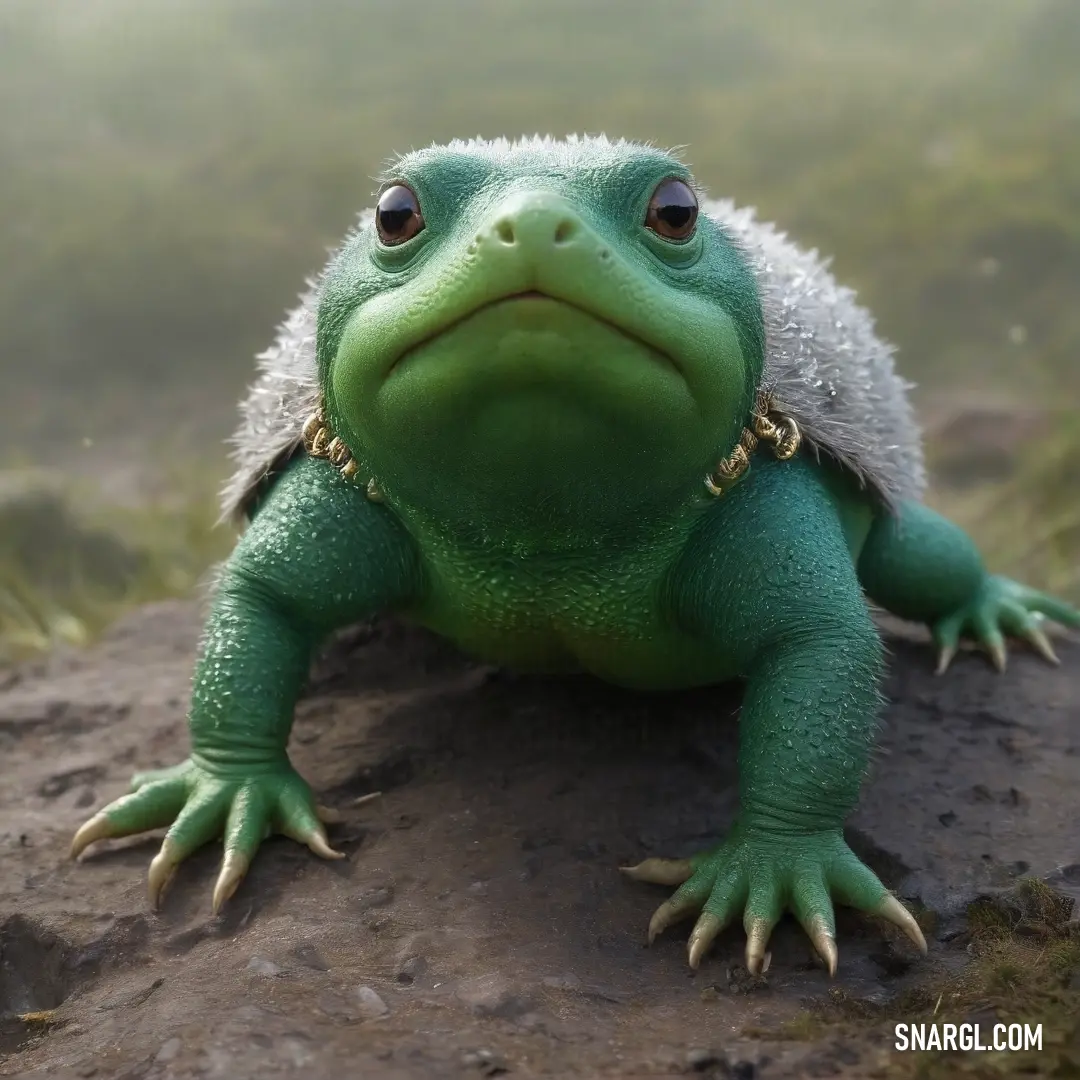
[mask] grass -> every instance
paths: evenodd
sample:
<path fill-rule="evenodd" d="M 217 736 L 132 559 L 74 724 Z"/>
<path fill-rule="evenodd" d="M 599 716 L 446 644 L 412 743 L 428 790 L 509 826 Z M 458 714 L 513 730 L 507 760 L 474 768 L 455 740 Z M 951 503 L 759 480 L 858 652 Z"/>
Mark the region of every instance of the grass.
<path fill-rule="evenodd" d="M 1068 411 L 1052 420 L 1042 437 L 1035 439 L 1021 456 L 1014 473 L 1001 482 L 981 485 L 966 493 L 949 495 L 939 492 L 932 498 L 939 508 L 971 531 L 992 569 L 1080 603 L 1080 489 L 1076 474 L 1080 461 L 1080 413 Z"/>
<path fill-rule="evenodd" d="M 210 479 L 209 470 L 194 469 L 165 480 L 157 496 L 134 507 L 95 502 L 86 491 L 61 491 L 59 495 L 81 509 L 70 518 L 50 516 L 49 521 L 71 529 L 46 566 L 34 557 L 37 551 L 0 544 L 0 661 L 12 661 L 50 650 L 58 644 L 87 645 L 122 614 L 148 602 L 190 595 L 210 567 L 228 554 L 234 533 L 227 527 L 217 525 L 216 483 Z M 86 537 L 108 538 L 127 554 L 122 573 L 102 574 L 99 555 L 84 543 Z"/>
<path fill-rule="evenodd" d="M 953 1077 L 994 1078 L 1013 1075 L 1074 1076 L 1080 1074 L 1080 925 L 1069 921 L 1073 904 L 1039 879 L 1027 878 L 1003 896 L 981 898 L 968 907 L 966 933 L 949 947 L 965 950 L 969 959 L 960 971 L 949 974 L 931 973 L 885 1005 L 854 997 L 838 987 L 830 991 L 827 1001 L 802 1011 L 776 1031 L 755 1030 L 754 1035 L 816 1042 L 826 1037 L 871 1043 L 883 1050 L 879 1064 L 867 1075 L 894 1080 L 949 1080 Z M 982 1042 L 990 1040 L 994 1023 L 1042 1025 L 1042 1050 L 1007 1052 L 925 1051 L 894 1053 L 894 1024 L 979 1022 Z"/>

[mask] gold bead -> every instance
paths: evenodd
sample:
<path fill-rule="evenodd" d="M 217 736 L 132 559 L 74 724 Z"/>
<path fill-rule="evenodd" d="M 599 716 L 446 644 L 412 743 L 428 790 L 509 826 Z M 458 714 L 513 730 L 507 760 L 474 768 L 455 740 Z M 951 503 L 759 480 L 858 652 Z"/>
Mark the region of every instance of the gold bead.
<path fill-rule="evenodd" d="M 325 457 L 330 440 L 326 427 L 322 426 L 316 432 L 311 442 L 309 453 L 315 457 Z"/>
<path fill-rule="evenodd" d="M 794 456 L 798 450 L 801 443 L 801 433 L 796 423 L 792 418 L 785 416 L 781 419 L 779 436 L 774 451 L 775 457 L 779 460 L 787 460 Z"/>
<path fill-rule="evenodd" d="M 345 464 L 351 455 L 348 448 L 339 437 L 335 436 L 330 442 L 327 448 L 326 452 L 328 460 L 335 466 L 339 467 Z"/>
<path fill-rule="evenodd" d="M 310 453 L 312 443 L 319 430 L 323 427 L 323 422 L 319 410 L 308 418 L 304 425 L 302 435 L 304 444 Z"/>
<path fill-rule="evenodd" d="M 709 493 L 715 497 L 721 497 L 725 492 L 724 487 L 718 484 L 714 478 L 714 474 L 707 474 L 705 478 L 705 485 Z"/>
<path fill-rule="evenodd" d="M 739 478 L 749 465 L 749 456 L 741 443 L 734 448 L 731 455 L 719 463 L 715 472 L 721 479 L 730 483 Z"/>
<path fill-rule="evenodd" d="M 777 426 L 769 416 L 761 414 L 755 414 L 752 419 L 754 430 L 757 437 L 768 442 L 775 442 L 777 435 Z"/>

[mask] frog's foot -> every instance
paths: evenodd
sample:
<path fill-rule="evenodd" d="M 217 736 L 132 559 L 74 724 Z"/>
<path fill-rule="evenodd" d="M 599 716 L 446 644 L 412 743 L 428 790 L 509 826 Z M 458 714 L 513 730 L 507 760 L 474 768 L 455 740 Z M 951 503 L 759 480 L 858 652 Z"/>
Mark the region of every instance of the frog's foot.
<path fill-rule="evenodd" d="M 688 942 L 689 964 L 696 969 L 716 937 L 731 921 L 741 915 L 747 936 L 746 967 L 753 975 L 762 973 L 770 934 L 786 909 L 792 911 L 807 933 L 832 976 L 837 966 L 833 901 L 881 916 L 900 927 L 924 954 L 927 944 L 915 919 L 852 852 L 838 830 L 797 836 L 766 834 L 735 828 L 721 846 L 688 859 L 648 859 L 637 866 L 621 868 L 632 879 L 667 885 L 682 884 L 672 897 L 657 909 L 650 922 L 648 936 L 650 943 L 669 926 L 699 912 Z"/>
<path fill-rule="evenodd" d="M 1024 639 L 1050 663 L 1057 664 L 1059 660 L 1048 638 L 1039 624 L 1046 617 L 1067 626 L 1080 628 L 1080 612 L 1061 601 L 1011 580 L 1000 576 L 987 576 L 979 590 L 969 603 L 935 623 L 931 629 L 938 651 L 937 675 L 944 674 L 956 653 L 962 636 L 972 637 L 987 652 L 998 671 L 1005 670 L 1007 655 L 1004 634 Z"/>
<path fill-rule="evenodd" d="M 224 857 L 213 895 L 213 908 L 215 915 L 240 885 L 262 840 L 275 831 L 307 845 L 317 855 L 331 860 L 345 857 L 329 846 L 323 822 L 332 819 L 332 812 L 316 806 L 308 786 L 286 761 L 273 769 L 242 775 L 220 775 L 190 760 L 172 768 L 141 774 L 132 779 L 132 791 L 104 808 L 79 829 L 72 841 L 71 854 L 75 858 L 88 846 L 99 839 L 120 837 L 169 826 L 160 850 L 151 863 L 148 876 L 148 894 L 155 908 L 180 862 L 203 845 L 219 837 L 224 837 Z"/>

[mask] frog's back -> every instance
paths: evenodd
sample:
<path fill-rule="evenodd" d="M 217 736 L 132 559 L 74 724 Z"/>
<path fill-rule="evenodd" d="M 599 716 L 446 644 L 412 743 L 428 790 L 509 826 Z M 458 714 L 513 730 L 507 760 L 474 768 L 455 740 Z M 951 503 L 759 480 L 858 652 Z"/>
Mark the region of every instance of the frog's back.
<path fill-rule="evenodd" d="M 905 499 L 920 499 L 926 486 L 921 436 L 908 395 L 911 386 L 895 371 L 893 347 L 877 335 L 871 314 L 857 303 L 854 291 L 838 284 L 827 265 L 815 250 L 804 251 L 771 224 L 757 220 L 753 210 L 722 200 L 705 203 L 705 211 L 723 223 L 756 271 L 766 322 L 766 351 L 763 387 L 772 391 L 777 409 L 795 418 L 810 445 L 834 458 L 893 506 Z"/>

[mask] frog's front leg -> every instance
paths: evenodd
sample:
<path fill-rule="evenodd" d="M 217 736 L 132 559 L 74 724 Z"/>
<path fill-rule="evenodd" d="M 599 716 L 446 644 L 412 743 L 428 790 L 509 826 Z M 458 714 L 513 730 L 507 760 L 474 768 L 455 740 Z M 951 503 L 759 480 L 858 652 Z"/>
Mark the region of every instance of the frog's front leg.
<path fill-rule="evenodd" d="M 856 802 L 877 726 L 882 647 L 861 592 L 837 510 L 812 469 L 800 461 L 764 467 L 703 522 L 671 580 L 669 592 L 673 615 L 685 629 L 706 638 L 738 664 L 747 681 L 740 719 L 739 808 L 735 824 L 719 847 L 685 860 L 650 859 L 626 872 L 636 879 L 682 886 L 656 911 L 649 928 L 649 941 L 674 922 L 700 912 L 689 940 L 689 963 L 695 968 L 722 928 L 741 915 L 747 935 L 746 965 L 753 974 L 761 971 L 769 934 L 786 909 L 796 916 L 831 972 L 837 967 L 833 901 L 883 916 L 900 926 L 923 952 L 927 947 L 914 918 L 847 846 L 841 829 Z"/>
<path fill-rule="evenodd" d="M 173 767 L 135 776 L 131 792 L 105 807 L 81 827 L 71 843 L 74 857 L 96 840 L 168 826 L 164 842 L 149 868 L 149 896 L 154 906 L 180 862 L 197 848 L 221 836 L 225 855 L 212 900 L 215 911 L 236 891 L 264 837 L 273 830 L 297 840 L 324 858 L 341 857 L 331 849 L 310 788 L 289 762 L 286 751 L 296 700 L 306 680 L 313 650 L 330 631 L 408 602 L 419 591 L 421 575 L 410 538 L 386 508 L 367 501 L 362 487 L 349 483 L 325 460 L 300 458 L 276 481 L 226 565 L 203 638 L 189 716 L 193 752 L 187 760 Z"/>

